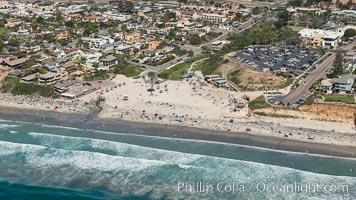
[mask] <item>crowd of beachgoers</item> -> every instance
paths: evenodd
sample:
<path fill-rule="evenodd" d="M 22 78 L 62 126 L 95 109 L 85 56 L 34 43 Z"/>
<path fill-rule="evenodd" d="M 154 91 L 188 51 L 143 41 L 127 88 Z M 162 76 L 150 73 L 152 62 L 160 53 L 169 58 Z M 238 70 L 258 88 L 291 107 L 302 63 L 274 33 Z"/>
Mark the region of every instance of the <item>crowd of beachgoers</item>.
<path fill-rule="evenodd" d="M 1 93 L 0 98 L 0 106 L 28 109 L 34 109 L 51 111 L 55 111 L 67 113 L 86 113 L 90 111 L 90 107 L 84 103 L 79 100 L 73 99 L 63 100 L 65 99 L 58 99 L 48 98 L 37 96 L 17 95 L 15 96 L 10 93 Z"/>

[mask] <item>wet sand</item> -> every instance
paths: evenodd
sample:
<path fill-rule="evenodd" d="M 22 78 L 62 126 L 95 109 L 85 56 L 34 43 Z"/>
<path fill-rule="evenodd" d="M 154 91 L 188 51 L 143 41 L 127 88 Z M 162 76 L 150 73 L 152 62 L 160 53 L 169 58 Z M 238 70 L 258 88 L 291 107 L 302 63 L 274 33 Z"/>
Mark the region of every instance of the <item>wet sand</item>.
<path fill-rule="evenodd" d="M 182 126 L 147 123 L 108 119 L 104 120 L 99 120 L 90 116 L 82 114 L 68 114 L 55 112 L 26 109 L 21 109 L 0 107 L 0 119 L 40 123 L 51 125 L 80 128 L 83 129 L 92 129 L 117 133 L 129 133 L 141 135 L 157 136 L 166 137 L 188 139 L 201 140 L 234 144 L 266 148 L 271 149 L 325 155 L 341 157 L 352 157 L 356 158 L 356 147 L 327 144 L 323 144 L 312 142 L 307 142 L 278 137 L 266 136 L 245 133 L 227 132 L 209 130 L 205 129 L 186 127 Z"/>

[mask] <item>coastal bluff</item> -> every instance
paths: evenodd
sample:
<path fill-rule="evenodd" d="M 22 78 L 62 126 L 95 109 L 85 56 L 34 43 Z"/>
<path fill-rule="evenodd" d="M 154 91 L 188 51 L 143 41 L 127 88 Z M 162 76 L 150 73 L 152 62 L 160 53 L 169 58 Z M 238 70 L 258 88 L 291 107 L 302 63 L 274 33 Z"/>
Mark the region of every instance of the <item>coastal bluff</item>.
<path fill-rule="evenodd" d="M 354 115 L 356 112 L 356 107 L 352 106 L 324 104 L 312 104 L 310 105 L 303 105 L 296 108 L 271 107 L 265 108 L 255 109 L 253 112 L 257 114 L 262 114 L 270 116 L 274 116 L 278 117 L 279 116 L 295 118 L 302 118 L 314 120 L 325 121 L 339 122 L 348 123 L 354 123 Z"/>

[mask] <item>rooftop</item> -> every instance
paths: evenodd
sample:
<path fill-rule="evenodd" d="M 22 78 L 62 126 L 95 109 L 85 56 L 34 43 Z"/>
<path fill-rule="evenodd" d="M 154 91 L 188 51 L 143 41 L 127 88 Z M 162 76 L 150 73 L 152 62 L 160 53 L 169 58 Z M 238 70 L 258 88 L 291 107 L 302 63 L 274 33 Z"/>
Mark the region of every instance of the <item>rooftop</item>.
<path fill-rule="evenodd" d="M 343 84 L 353 84 L 355 77 L 352 75 L 350 74 L 346 74 L 348 75 L 343 75 L 338 79 L 337 79 L 336 83 Z"/>
<path fill-rule="evenodd" d="M 107 55 L 109 56 L 104 57 L 106 58 L 100 59 L 104 62 L 110 62 L 118 59 L 116 57 L 112 55 Z"/>

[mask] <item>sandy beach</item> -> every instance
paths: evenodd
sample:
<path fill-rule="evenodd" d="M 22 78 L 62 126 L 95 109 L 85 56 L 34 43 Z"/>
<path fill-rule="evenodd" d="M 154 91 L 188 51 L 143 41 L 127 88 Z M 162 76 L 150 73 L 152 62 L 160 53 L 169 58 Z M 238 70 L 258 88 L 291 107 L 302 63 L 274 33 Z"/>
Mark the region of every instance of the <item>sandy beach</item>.
<path fill-rule="evenodd" d="M 243 104 L 247 105 L 247 101 L 241 97 L 247 96 L 253 99 L 263 94 L 263 92 L 236 92 L 215 88 L 203 80 L 202 75 L 197 74 L 196 76 L 188 81 L 167 81 L 155 86 L 153 94 L 147 91 L 151 86 L 142 79 L 130 79 L 123 76 L 117 76 L 112 81 L 117 87 L 111 87 L 100 94 L 106 99 L 103 105 L 103 109 L 98 116 L 101 119 L 120 119 L 132 121 L 161 124 L 166 124 L 199 128 L 230 132 L 242 132 L 266 136 L 280 137 L 307 142 L 333 144 L 352 146 L 356 145 L 356 132 L 352 124 L 332 122 L 325 122 L 307 119 L 279 118 L 264 117 L 252 115 L 247 107 L 238 107 L 237 104 Z M 91 94 L 84 97 L 84 101 L 90 101 L 88 100 L 99 94 Z M 123 100 L 123 96 L 128 96 L 128 100 Z"/>
<path fill-rule="evenodd" d="M 115 141 L 115 138 L 121 136 L 114 133 L 127 133 L 141 135 L 166 137 L 209 141 L 258 147 L 279 150 L 298 152 L 302 153 L 317 154 L 340 157 L 352 157 L 356 158 L 356 147 L 343 145 L 317 143 L 313 143 L 306 141 L 296 140 L 292 140 L 288 138 L 266 135 L 266 136 L 248 133 L 234 133 L 223 131 L 216 131 L 208 129 L 173 125 L 161 124 L 156 124 L 140 122 L 112 119 L 98 119 L 88 120 L 88 115 L 68 113 L 61 113 L 50 111 L 27 109 L 23 109 L 4 107 L 0 107 L 0 119 L 5 120 L 9 120 L 20 121 L 50 125 L 92 130 L 106 131 L 113 134 L 103 135 L 99 132 L 95 132 L 91 131 L 91 137 L 99 137 L 107 140 L 111 140 Z"/>
<path fill-rule="evenodd" d="M 100 96 L 106 99 L 100 105 L 101 111 L 91 116 L 94 120 L 115 122 L 122 121 L 140 122 L 152 126 L 161 126 L 170 125 L 181 128 L 187 127 L 215 131 L 233 136 L 243 134 L 272 138 L 276 141 L 300 142 L 314 144 L 328 144 L 341 146 L 356 147 L 356 132 L 352 124 L 331 122 L 325 122 L 306 119 L 282 118 L 276 118 L 256 116 L 250 113 L 244 95 L 252 99 L 264 94 L 263 91 L 255 92 L 234 92 L 216 88 L 204 81 L 201 74 L 198 74 L 188 81 L 167 81 L 153 86 L 155 90 L 152 94 L 148 90 L 151 86 L 150 81 L 129 78 L 119 75 L 112 80 L 103 82 L 100 89 L 92 93 L 74 100 L 55 100 L 43 98 L 34 98 L 23 96 L 14 97 L 9 94 L 5 94 L 0 97 L 0 106 L 18 110 L 25 109 L 33 109 L 58 113 L 80 114 L 85 116 L 94 111 L 96 106 L 93 102 Z M 128 99 L 124 100 L 125 95 Z"/>

